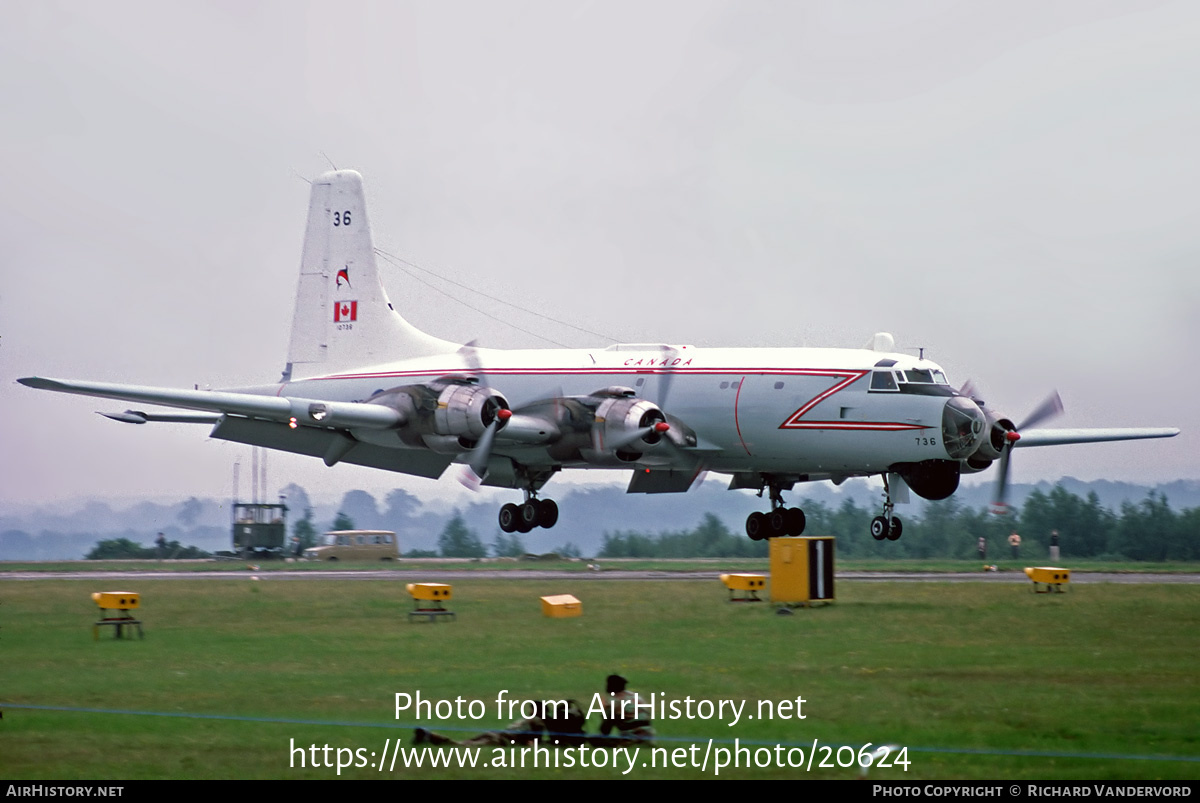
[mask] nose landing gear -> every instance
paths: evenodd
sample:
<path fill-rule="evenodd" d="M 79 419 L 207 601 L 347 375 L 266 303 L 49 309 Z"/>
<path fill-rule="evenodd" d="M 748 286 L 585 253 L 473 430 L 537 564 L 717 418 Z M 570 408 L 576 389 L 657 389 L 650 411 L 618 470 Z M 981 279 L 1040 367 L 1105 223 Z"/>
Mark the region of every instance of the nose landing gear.
<path fill-rule="evenodd" d="M 901 519 L 893 514 L 894 504 L 891 498 L 887 475 L 885 472 L 883 476 L 884 486 L 884 498 L 883 515 L 875 517 L 872 521 L 870 527 L 871 534 L 874 539 L 880 541 L 887 539 L 893 541 L 897 540 L 901 537 L 903 529 Z"/>

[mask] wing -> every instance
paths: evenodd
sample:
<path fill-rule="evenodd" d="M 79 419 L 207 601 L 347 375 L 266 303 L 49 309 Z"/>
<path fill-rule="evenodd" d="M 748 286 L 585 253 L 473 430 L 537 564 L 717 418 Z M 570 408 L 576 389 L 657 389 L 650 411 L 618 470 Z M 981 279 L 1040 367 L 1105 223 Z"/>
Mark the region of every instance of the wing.
<path fill-rule="evenodd" d="M 1098 428 L 1076 429 L 1039 429 L 1023 432 L 1014 445 L 1020 447 L 1060 445 L 1174 437 L 1181 431 L 1176 428 Z"/>
<path fill-rule="evenodd" d="M 215 424 L 210 437 L 323 458 L 327 465 L 344 462 L 432 478 L 439 477 L 453 460 L 453 456 L 422 450 L 384 447 L 360 440 L 354 433 L 360 437 L 402 427 L 407 417 L 397 409 L 377 404 L 326 401 L 293 397 L 282 397 L 243 393 L 187 390 L 32 377 L 18 379 L 19 384 L 38 389 L 202 411 L 212 415 L 156 414 L 133 411 L 103 415 L 118 421 L 141 424 L 153 421 Z"/>
<path fill-rule="evenodd" d="M 280 422 L 343 428 L 388 429 L 403 425 L 405 418 L 399 411 L 382 405 L 348 402 L 331 402 L 313 399 L 270 396 L 227 392 L 174 389 L 34 377 L 27 377 L 16 380 L 27 387 L 67 393 L 249 417 Z M 129 423 L 145 423 L 134 419 L 138 413 L 108 416 Z M 177 420 L 181 417 L 165 417 L 156 420 Z M 155 420 L 147 415 L 143 420 Z"/>
<path fill-rule="evenodd" d="M 512 410 L 503 395 L 471 378 L 448 376 L 429 383 L 404 386 L 380 392 L 364 402 L 343 402 L 246 392 L 187 390 L 34 377 L 17 380 L 31 388 L 201 411 L 197 413 L 161 414 L 130 410 L 102 415 L 126 423 L 169 422 L 214 424 L 210 437 L 320 457 L 330 466 L 342 461 L 436 479 L 454 461 L 466 463 L 481 483 L 516 488 L 516 470 L 551 475 L 561 467 L 639 468 L 629 491 L 647 493 L 681 492 L 691 486 L 702 469 L 702 455 L 716 450 L 699 443 L 693 430 L 627 388 L 607 388 L 590 395 L 547 399 Z"/>

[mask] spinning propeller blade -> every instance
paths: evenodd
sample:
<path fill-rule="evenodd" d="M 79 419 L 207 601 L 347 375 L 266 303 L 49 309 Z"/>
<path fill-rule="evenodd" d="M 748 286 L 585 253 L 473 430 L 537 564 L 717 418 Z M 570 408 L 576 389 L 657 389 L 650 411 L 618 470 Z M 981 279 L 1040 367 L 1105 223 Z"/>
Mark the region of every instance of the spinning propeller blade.
<path fill-rule="evenodd" d="M 998 471 L 996 491 L 991 508 L 992 512 L 998 515 L 1005 515 L 1008 509 L 1007 500 L 1008 481 L 1012 448 L 1020 438 L 1021 430 L 1030 429 L 1062 413 L 1064 409 L 1060 398 L 1057 392 L 1053 392 L 1030 413 L 1018 427 L 1006 433 L 1006 443 L 1001 453 Z"/>

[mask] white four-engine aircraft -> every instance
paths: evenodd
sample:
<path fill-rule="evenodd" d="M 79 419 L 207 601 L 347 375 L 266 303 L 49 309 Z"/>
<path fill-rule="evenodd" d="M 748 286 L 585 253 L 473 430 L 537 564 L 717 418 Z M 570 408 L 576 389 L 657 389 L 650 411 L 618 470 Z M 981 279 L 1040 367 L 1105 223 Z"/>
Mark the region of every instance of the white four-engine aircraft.
<path fill-rule="evenodd" d="M 213 424 L 211 437 L 323 458 L 327 465 L 345 462 L 436 479 L 455 461 L 473 482 L 523 490 L 524 504 L 504 504 L 498 517 L 506 533 L 554 526 L 559 514 L 555 502 L 537 495 L 559 469 L 631 468 L 630 493 L 685 492 L 705 470 L 732 475 L 730 488 L 767 490 L 771 510 L 749 515 L 745 530 L 754 540 L 804 531 L 804 512 L 785 506 L 781 494 L 799 482 L 882 475 L 885 488 L 883 511 L 870 526 L 876 539 L 900 538 L 902 526 L 892 507 L 910 489 L 928 500 L 953 495 L 962 473 L 977 472 L 1000 460 L 997 502 L 1002 507 L 1010 449 L 1031 446 L 1176 436 L 1178 429 L 1025 430 L 1061 410 L 1055 395 L 1018 426 L 964 389 L 956 391 L 935 363 L 896 352 L 891 336 L 880 333 L 863 349 L 715 349 L 663 344 L 620 344 L 601 349 L 495 350 L 447 342 L 416 330 L 392 307 L 380 281 L 359 173 L 335 170 L 313 182 L 287 365 L 275 384 L 221 391 L 181 390 L 33 377 L 17 380 L 29 387 L 200 411 L 187 414 L 128 411 L 105 415 L 131 424 L 158 421 Z"/>

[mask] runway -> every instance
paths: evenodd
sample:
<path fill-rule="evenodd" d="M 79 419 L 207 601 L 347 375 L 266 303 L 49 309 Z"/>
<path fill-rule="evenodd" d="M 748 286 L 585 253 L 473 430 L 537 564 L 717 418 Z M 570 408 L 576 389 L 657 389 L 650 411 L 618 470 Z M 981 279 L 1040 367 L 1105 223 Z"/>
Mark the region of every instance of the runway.
<path fill-rule="evenodd" d="M 0 571 L 0 581 L 43 580 L 193 580 L 264 581 L 313 579 L 420 581 L 426 580 L 509 579 L 519 580 L 566 579 L 589 581 L 719 581 L 720 571 L 682 571 L 678 572 L 617 570 L 592 572 L 513 569 L 515 570 L 408 569 L 404 570 L 276 571 L 232 571 L 214 572 L 140 571 L 56 572 Z M 923 573 L 879 572 L 835 572 L 835 578 L 840 581 L 893 582 L 937 582 L 1030 583 L 1022 572 Z M 1122 584 L 1200 584 L 1200 573 L 1175 574 L 1155 573 L 1124 573 L 1078 572 L 1071 575 L 1071 584 L 1117 583 Z"/>

